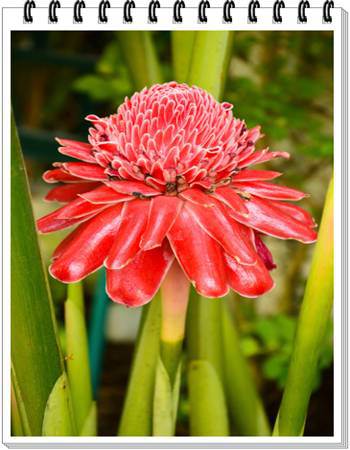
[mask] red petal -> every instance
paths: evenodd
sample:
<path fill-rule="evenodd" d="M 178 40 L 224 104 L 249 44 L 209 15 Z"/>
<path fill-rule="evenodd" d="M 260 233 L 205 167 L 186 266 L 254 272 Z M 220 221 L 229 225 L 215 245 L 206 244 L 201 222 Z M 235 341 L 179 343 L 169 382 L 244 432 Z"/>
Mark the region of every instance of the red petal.
<path fill-rule="evenodd" d="M 49 233 L 65 229 L 82 222 L 87 220 L 95 215 L 95 214 L 88 215 L 83 217 L 81 217 L 74 219 L 57 219 L 53 213 L 39 219 L 37 222 L 37 227 L 39 232 L 43 234 Z"/>
<path fill-rule="evenodd" d="M 140 245 L 143 250 L 148 250 L 161 245 L 168 231 L 173 224 L 180 210 L 183 203 L 179 198 L 172 196 L 159 196 L 151 199 L 151 204 L 146 229 L 142 237 Z"/>
<path fill-rule="evenodd" d="M 195 188 L 191 188 L 183 191 L 179 194 L 179 197 L 185 200 L 187 200 L 193 203 L 201 205 L 207 207 L 212 207 L 216 204 L 215 203 L 208 194 L 204 193 L 202 190 Z"/>
<path fill-rule="evenodd" d="M 78 194 L 82 194 L 91 190 L 99 186 L 99 183 L 90 183 L 71 183 L 55 187 L 49 191 L 45 198 L 45 200 L 49 201 L 68 202 L 72 201 L 76 198 Z"/>
<path fill-rule="evenodd" d="M 65 146 L 63 147 L 59 147 L 58 150 L 61 154 L 75 158 L 88 163 L 96 163 L 96 161 L 92 153 L 92 149 L 91 145 L 90 148 L 86 149 L 77 148 L 69 146 Z"/>
<path fill-rule="evenodd" d="M 236 213 L 244 216 L 248 216 L 248 211 L 243 200 L 232 188 L 228 187 L 219 188 L 211 195 L 216 198 L 222 203 L 234 209 Z"/>
<path fill-rule="evenodd" d="M 120 202 L 135 199 L 132 196 L 119 193 L 104 184 L 96 189 L 94 189 L 79 196 L 89 202 L 96 204 L 111 203 L 116 203 Z"/>
<path fill-rule="evenodd" d="M 167 235 L 171 246 L 182 268 L 199 293 L 207 297 L 222 297 L 228 293 L 228 287 L 226 277 L 226 271 L 222 251 L 218 243 L 207 234 L 198 224 L 186 208 L 182 208 L 174 224 Z"/>
<path fill-rule="evenodd" d="M 96 204 L 90 203 L 83 199 L 78 197 L 78 198 L 74 200 L 68 204 L 51 213 L 57 219 L 63 220 L 70 219 L 74 219 L 86 216 L 99 211 L 107 207 L 109 205 L 101 204 Z"/>
<path fill-rule="evenodd" d="M 121 205 L 116 205 L 102 212 L 87 222 L 81 225 L 61 243 L 54 254 L 54 260 L 50 268 L 50 272 L 53 277 L 63 282 L 68 283 L 76 282 L 84 278 L 102 266 L 104 260 L 114 240 L 117 233 L 122 207 Z"/>
<path fill-rule="evenodd" d="M 67 147 L 72 147 L 81 150 L 91 150 L 92 147 L 91 144 L 84 142 L 68 139 L 59 138 L 55 138 L 58 143 L 62 146 Z"/>
<path fill-rule="evenodd" d="M 271 152 L 266 149 L 264 150 L 255 152 L 248 157 L 240 161 L 238 165 L 239 168 L 243 168 L 252 165 L 258 164 L 269 161 L 275 158 L 282 157 L 287 159 L 291 156 L 286 152 Z"/>
<path fill-rule="evenodd" d="M 186 202 L 185 207 L 193 216 L 196 221 L 203 229 L 207 233 L 221 245 L 226 252 L 235 258 L 242 264 L 254 264 L 256 260 L 256 253 L 253 246 L 251 244 L 246 238 L 242 225 L 230 218 L 228 214 L 226 216 L 223 209 L 222 210 L 218 201 L 216 207 L 208 208 L 188 202 Z"/>
<path fill-rule="evenodd" d="M 85 182 L 79 178 L 65 172 L 62 169 L 58 168 L 60 169 L 55 169 L 49 170 L 44 173 L 42 177 L 44 181 L 48 183 L 65 182 Z"/>
<path fill-rule="evenodd" d="M 134 258 L 132 262 L 125 267 L 119 270 L 107 270 L 107 284 L 106 289 L 110 298 L 116 302 L 134 307 L 143 305 L 152 299 L 158 290 L 173 260 L 173 254 L 166 241 L 162 247 L 158 247 L 148 251 L 142 251 Z"/>
<path fill-rule="evenodd" d="M 236 187 L 240 190 L 246 191 L 262 198 L 265 198 L 273 200 L 290 200 L 297 201 L 304 198 L 308 195 L 298 190 L 283 186 L 277 185 L 272 183 L 262 182 L 257 181 L 255 182 L 243 182 L 238 183 Z"/>
<path fill-rule="evenodd" d="M 316 223 L 312 217 L 309 212 L 298 206 L 293 204 L 280 202 L 275 202 L 271 201 L 270 203 L 272 204 L 286 214 L 291 217 L 311 227 L 312 228 L 316 227 Z"/>
<path fill-rule="evenodd" d="M 75 162 L 68 162 L 63 164 L 63 168 L 72 175 L 83 179 L 90 180 L 102 181 L 109 180 L 107 176 L 104 172 L 105 168 L 99 166 L 94 164 Z"/>
<path fill-rule="evenodd" d="M 228 209 L 228 213 L 236 220 L 263 233 L 282 239 L 294 239 L 306 243 L 311 243 L 315 241 L 317 237 L 317 233 L 310 228 L 309 223 L 301 222 L 284 213 L 283 210 L 278 208 L 279 202 L 274 202 L 267 200 L 263 200 L 252 196 L 250 200 L 245 201 L 245 205 L 249 212 L 249 217 L 247 218 L 235 213 L 234 209 Z"/>
<path fill-rule="evenodd" d="M 227 266 L 228 281 L 231 288 L 239 294 L 245 297 L 254 298 L 262 295 L 270 291 L 274 287 L 274 283 L 268 270 L 262 260 L 258 257 L 255 266 L 245 266 L 240 264 L 233 258 L 228 255 L 225 255 Z"/>
<path fill-rule="evenodd" d="M 116 191 L 120 193 L 132 195 L 137 196 L 150 196 L 161 195 L 161 192 L 149 186 L 142 182 L 134 181 L 110 181 L 105 184 L 110 187 Z"/>
<path fill-rule="evenodd" d="M 274 171 L 256 170 L 250 170 L 244 169 L 239 172 L 239 173 L 234 175 L 233 178 L 233 183 L 244 181 L 243 182 L 251 181 L 268 180 L 274 179 L 282 175 L 282 173 Z"/>
<path fill-rule="evenodd" d="M 116 239 L 105 261 L 105 266 L 109 269 L 120 269 L 127 265 L 136 255 L 140 249 L 140 241 L 146 227 L 150 202 L 147 200 L 132 200 L 134 201 L 124 203 L 120 225 Z"/>

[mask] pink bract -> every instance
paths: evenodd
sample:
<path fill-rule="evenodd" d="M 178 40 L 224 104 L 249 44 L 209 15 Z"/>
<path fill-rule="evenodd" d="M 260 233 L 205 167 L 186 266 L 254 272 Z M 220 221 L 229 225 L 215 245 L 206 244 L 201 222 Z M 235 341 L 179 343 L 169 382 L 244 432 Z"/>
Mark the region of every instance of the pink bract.
<path fill-rule="evenodd" d="M 79 281 L 104 265 L 107 270 L 107 292 L 112 300 L 131 306 L 146 304 L 155 294 L 175 258 L 198 292 L 207 297 L 223 297 L 231 288 L 245 297 L 257 297 L 271 290 L 274 284 L 269 271 L 275 266 L 270 252 L 261 239 L 264 235 L 310 243 L 316 240 L 315 223 L 309 213 L 289 201 L 299 201 L 306 196 L 303 192 L 272 183 L 281 173 L 273 171 L 251 169 L 250 167 L 278 157 L 289 158 L 289 153 L 255 149 L 255 144 L 261 135 L 259 126 L 248 130 L 244 121 L 233 117 L 231 104 L 218 102 L 209 94 L 200 88 L 172 82 L 147 88 L 125 100 L 116 113 L 103 119 L 91 114 L 86 119 L 92 124 L 87 143 L 58 138 L 60 152 L 80 161 L 54 164 L 55 168 L 45 173 L 43 179 L 49 183 L 63 182 L 48 193 L 46 200 L 65 202 L 64 206 L 38 220 L 39 232 L 46 233 L 77 225 L 76 229 L 62 241 L 54 253 L 50 274 L 66 284 Z"/>

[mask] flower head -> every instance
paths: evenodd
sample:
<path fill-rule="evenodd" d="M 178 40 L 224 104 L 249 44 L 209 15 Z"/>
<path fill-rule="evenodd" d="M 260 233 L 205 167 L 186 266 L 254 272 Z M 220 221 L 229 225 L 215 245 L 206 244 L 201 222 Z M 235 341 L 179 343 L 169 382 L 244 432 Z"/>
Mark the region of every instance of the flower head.
<path fill-rule="evenodd" d="M 54 253 L 50 272 L 53 277 L 68 283 L 80 280 L 104 265 L 107 270 L 107 291 L 112 300 L 132 306 L 137 306 L 148 302 L 155 294 L 175 258 L 198 292 L 206 297 L 220 297 L 226 295 L 230 287 L 245 297 L 256 297 L 269 291 L 274 284 L 269 271 L 275 267 L 271 254 L 261 239 L 264 235 L 310 243 L 316 240 L 315 224 L 308 212 L 289 202 L 304 199 L 305 193 L 270 182 L 282 174 L 272 171 L 251 169 L 250 167 L 278 157 L 289 158 L 289 153 L 255 149 L 255 144 L 261 135 L 259 126 L 249 130 L 243 121 L 232 116 L 232 105 L 218 102 L 202 89 L 173 82 L 145 89 L 126 100 L 118 109 L 117 113 L 105 118 L 89 115 L 86 119 L 92 124 L 87 143 L 58 138 L 60 153 L 75 158 L 80 162 L 54 163 L 55 168 L 46 172 L 42 178 L 49 183 L 62 182 L 48 193 L 46 200 L 65 202 L 65 206 L 38 220 L 38 227 L 41 232 L 46 233 L 77 225 L 76 229 L 62 241 Z"/>

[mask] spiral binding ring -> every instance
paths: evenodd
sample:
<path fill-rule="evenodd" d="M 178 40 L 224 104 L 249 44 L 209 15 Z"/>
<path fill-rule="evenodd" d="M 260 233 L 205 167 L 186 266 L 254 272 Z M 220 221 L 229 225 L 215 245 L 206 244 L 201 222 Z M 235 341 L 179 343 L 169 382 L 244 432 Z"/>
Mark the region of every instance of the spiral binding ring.
<path fill-rule="evenodd" d="M 81 9 L 86 7 L 84 0 L 77 0 L 74 5 L 74 15 L 73 15 L 75 24 L 76 23 L 81 23 L 83 22 L 83 18 L 81 14 Z"/>
<path fill-rule="evenodd" d="M 258 0 L 251 0 L 248 7 L 248 21 L 251 23 L 257 23 L 256 8 L 260 8 L 260 4 Z"/>
<path fill-rule="evenodd" d="M 209 8 L 210 8 L 210 4 L 208 0 L 201 0 L 198 7 L 198 18 L 200 23 L 207 23 L 206 9 Z"/>
<path fill-rule="evenodd" d="M 185 4 L 183 0 L 176 0 L 173 7 L 173 19 L 175 23 L 182 23 L 181 8 L 185 8 Z"/>
<path fill-rule="evenodd" d="M 111 7 L 110 4 L 109 0 L 103 0 L 99 3 L 98 12 L 98 22 L 101 23 L 106 23 L 108 22 L 108 18 L 106 14 L 106 10 Z"/>
<path fill-rule="evenodd" d="M 156 9 L 161 7 L 160 6 L 159 0 L 151 0 L 150 4 L 149 2 L 148 13 L 148 19 L 150 23 L 157 23 L 158 21 L 158 19 L 156 13 Z"/>
<path fill-rule="evenodd" d="M 276 23 L 282 23 L 281 8 L 285 8 L 285 4 L 283 0 L 278 0 L 274 3 L 273 8 L 273 22 Z"/>
<path fill-rule="evenodd" d="M 334 4 L 333 0 L 328 0 L 324 3 L 323 8 L 323 22 L 326 23 L 332 23 L 332 18 L 330 14 L 330 9 L 333 8 L 334 8 Z"/>
<path fill-rule="evenodd" d="M 133 19 L 131 15 L 131 8 L 135 8 L 135 4 L 134 0 L 128 0 L 124 3 L 123 10 L 123 19 L 124 23 L 132 23 L 133 21 Z"/>
<path fill-rule="evenodd" d="M 298 22 L 301 23 L 307 23 L 307 18 L 305 13 L 306 9 L 306 8 L 310 8 L 310 5 L 308 0 L 303 0 L 299 3 L 298 8 Z"/>
<path fill-rule="evenodd" d="M 31 23 L 33 22 L 33 18 L 31 13 L 31 9 L 36 7 L 35 2 L 32 0 L 27 0 L 24 5 L 24 10 L 23 8 L 24 16 L 24 22 L 27 23 Z"/>
<path fill-rule="evenodd" d="M 57 23 L 58 21 L 57 13 L 57 9 L 61 7 L 59 0 L 52 0 L 49 5 L 49 22 L 52 23 Z"/>
<path fill-rule="evenodd" d="M 235 8 L 235 4 L 233 0 L 226 0 L 223 7 L 223 22 L 226 23 L 232 23 L 232 19 L 231 10 L 233 8 Z"/>

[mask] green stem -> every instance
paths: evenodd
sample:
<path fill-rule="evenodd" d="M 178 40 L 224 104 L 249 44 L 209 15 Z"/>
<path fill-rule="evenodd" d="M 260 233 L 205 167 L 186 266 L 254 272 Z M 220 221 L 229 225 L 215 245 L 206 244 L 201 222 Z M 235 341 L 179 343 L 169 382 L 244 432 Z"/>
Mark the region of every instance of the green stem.
<path fill-rule="evenodd" d="M 65 318 L 66 340 L 67 353 L 66 358 L 66 363 L 71 392 L 73 408 L 75 418 L 78 431 L 80 433 L 89 414 L 93 400 L 88 348 L 88 340 L 85 319 L 83 286 L 81 282 L 68 285 L 68 296 L 65 305 Z"/>
<path fill-rule="evenodd" d="M 227 396 L 228 408 L 236 429 L 240 435 L 249 436 L 269 436 L 271 433 L 270 428 L 262 403 L 255 386 L 249 366 L 240 349 L 240 340 L 229 310 L 226 304 L 222 301 L 222 320 L 224 367 L 224 372 Z"/>
<path fill-rule="evenodd" d="M 159 347 L 161 316 L 161 306 L 159 294 L 157 295 L 150 304 L 143 308 L 142 321 L 134 355 L 134 358 L 122 415 L 118 433 L 121 436 L 152 436 L 152 417 L 155 377 L 157 362 L 159 358 Z"/>
<path fill-rule="evenodd" d="M 158 62 L 156 52 L 152 40 L 152 34 L 148 31 L 119 31 L 117 34 L 119 45 L 128 68 L 136 90 L 140 90 L 147 86 L 149 87 L 154 84 L 162 82 L 161 68 Z"/>
<path fill-rule="evenodd" d="M 295 341 L 285 389 L 274 431 L 274 435 L 285 436 L 295 436 L 302 435 L 309 401 L 315 378 L 321 345 L 324 339 L 327 325 L 330 318 L 333 302 L 333 179 L 330 183 L 326 199 L 318 239 L 313 256 L 311 268 L 307 282 L 303 301 L 299 317 Z"/>

